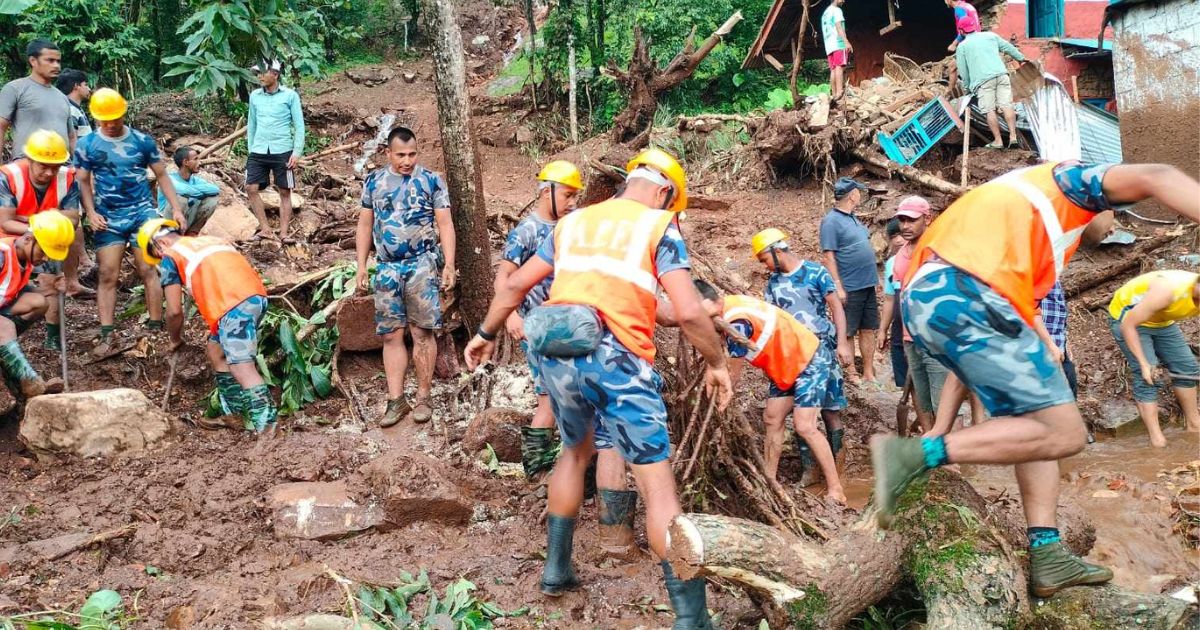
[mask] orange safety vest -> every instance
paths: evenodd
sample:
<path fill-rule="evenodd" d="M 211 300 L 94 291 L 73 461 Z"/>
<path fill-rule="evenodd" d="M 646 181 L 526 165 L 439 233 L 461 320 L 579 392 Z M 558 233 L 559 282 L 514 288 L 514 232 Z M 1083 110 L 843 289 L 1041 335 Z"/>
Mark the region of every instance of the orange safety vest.
<path fill-rule="evenodd" d="M 782 390 L 790 388 L 808 365 L 816 351 L 820 342 L 816 335 L 787 312 L 762 300 L 742 295 L 728 295 L 723 300 L 723 318 L 729 322 L 741 320 L 750 324 L 752 328 L 750 339 L 754 347 L 749 349 L 746 359 L 752 365 L 759 368 Z"/>
<path fill-rule="evenodd" d="M 20 293 L 28 284 L 33 268 L 33 264 L 27 264 L 23 269 L 17 257 L 16 237 L 0 238 L 0 253 L 3 257 L 3 267 L 0 271 L 0 307 L 6 307 L 12 304 Z"/>
<path fill-rule="evenodd" d="M 50 183 L 40 204 L 36 198 L 36 191 L 30 176 L 30 167 L 27 159 L 20 159 L 0 167 L 7 181 L 9 189 L 17 200 L 17 216 L 27 217 L 42 211 L 59 208 L 60 198 L 65 197 L 75 180 L 76 170 L 72 167 L 64 165 L 59 168 L 56 178 Z"/>
<path fill-rule="evenodd" d="M 918 242 L 904 282 L 906 288 L 925 262 L 937 258 L 978 278 L 1009 300 L 1023 319 L 1032 326 L 1037 304 L 1051 289 L 1078 246 L 1083 231 L 1097 213 L 1075 205 L 1060 190 L 1053 177 L 1054 162 L 1010 172 L 965 194 L 937 218 Z"/>
<path fill-rule="evenodd" d="M 636 355 L 653 362 L 656 350 L 652 340 L 655 322 L 657 277 L 655 254 L 659 242 L 676 215 L 668 211 L 651 209 L 641 203 L 624 199 L 611 199 L 571 213 L 558 221 L 553 234 L 555 250 L 554 278 L 546 304 L 572 304 L 587 305 L 596 309 L 605 325 L 619 342 Z"/>
<path fill-rule="evenodd" d="M 216 332 L 220 318 L 247 298 L 257 295 L 266 296 L 266 291 L 259 275 L 246 259 L 233 247 L 221 239 L 207 236 L 180 237 L 174 245 L 165 252 L 165 256 L 172 260 L 185 287 L 192 296 L 199 311 L 209 325 L 210 332 Z"/>

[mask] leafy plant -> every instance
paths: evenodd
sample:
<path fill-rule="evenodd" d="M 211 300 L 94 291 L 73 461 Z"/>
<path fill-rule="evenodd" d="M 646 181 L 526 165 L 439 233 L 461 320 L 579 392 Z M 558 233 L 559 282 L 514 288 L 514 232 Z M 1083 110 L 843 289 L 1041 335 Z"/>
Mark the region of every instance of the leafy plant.
<path fill-rule="evenodd" d="M 417 577 L 402 571 L 397 587 L 389 587 L 362 585 L 350 605 L 356 606 L 359 615 L 371 622 L 381 622 L 387 627 L 424 629 L 452 627 L 456 630 L 489 630 L 494 627 L 491 620 L 501 617 L 519 617 L 528 613 L 528 606 L 508 613 L 493 603 L 482 601 L 472 594 L 478 588 L 471 582 L 462 578 L 448 585 L 440 596 L 433 588 L 426 572 L 422 569 Z M 414 606 L 414 599 L 426 594 L 423 611 Z"/>
<path fill-rule="evenodd" d="M 121 596 L 115 591 L 108 589 L 92 592 L 76 614 L 65 611 L 41 611 L 4 617 L 0 616 L 0 630 L 15 630 L 19 627 L 25 630 L 123 630 L 132 619 L 128 618 L 125 613 Z M 71 619 L 69 623 L 62 619 Z"/>
<path fill-rule="evenodd" d="M 338 337 L 337 327 L 325 326 L 324 315 L 319 312 L 311 318 L 306 318 L 289 309 L 272 306 L 264 318 L 260 338 L 260 351 L 255 360 L 267 383 L 281 388 L 280 413 L 289 416 L 318 398 L 327 397 L 333 390 L 331 378 L 331 360 Z M 298 339 L 296 331 L 306 325 L 316 326 L 314 332 L 305 340 Z M 282 359 L 273 365 L 268 357 L 281 354 Z"/>

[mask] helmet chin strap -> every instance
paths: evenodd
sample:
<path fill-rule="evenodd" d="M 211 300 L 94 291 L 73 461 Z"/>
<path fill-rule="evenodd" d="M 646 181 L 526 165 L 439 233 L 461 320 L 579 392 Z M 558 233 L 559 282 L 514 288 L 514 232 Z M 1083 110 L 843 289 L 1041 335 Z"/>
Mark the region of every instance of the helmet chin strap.
<path fill-rule="evenodd" d="M 778 248 L 772 246 L 770 249 L 772 260 L 776 271 L 781 271 L 782 269 L 779 261 L 778 254 Z"/>
<path fill-rule="evenodd" d="M 550 182 L 549 189 L 551 198 L 552 210 L 552 218 L 556 221 L 561 218 L 558 212 L 557 207 L 556 188 L 557 184 L 554 182 Z"/>

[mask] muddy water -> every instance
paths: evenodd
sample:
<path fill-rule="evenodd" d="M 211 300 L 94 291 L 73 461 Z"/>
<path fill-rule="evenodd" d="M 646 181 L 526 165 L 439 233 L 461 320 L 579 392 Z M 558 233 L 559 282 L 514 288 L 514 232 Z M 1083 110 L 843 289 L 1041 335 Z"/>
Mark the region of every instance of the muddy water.
<path fill-rule="evenodd" d="M 1062 498 L 1082 506 L 1096 526 L 1097 541 L 1087 559 L 1114 569 L 1116 583 L 1136 590 L 1158 593 L 1167 582 L 1183 579 L 1194 584 L 1200 583 L 1200 552 L 1187 548 L 1179 535 L 1173 533 L 1171 479 L 1164 474 L 1200 459 L 1200 436 L 1177 429 L 1167 429 L 1168 447 L 1161 449 L 1151 447 L 1145 434 L 1104 440 L 1088 446 L 1083 453 L 1061 462 Z M 988 488 L 1007 490 L 1010 496 L 1019 495 L 1011 467 L 989 466 L 964 466 L 963 472 L 977 488 L 986 493 Z M 872 481 L 868 476 L 847 480 L 846 490 L 851 506 L 861 509 L 870 497 Z"/>

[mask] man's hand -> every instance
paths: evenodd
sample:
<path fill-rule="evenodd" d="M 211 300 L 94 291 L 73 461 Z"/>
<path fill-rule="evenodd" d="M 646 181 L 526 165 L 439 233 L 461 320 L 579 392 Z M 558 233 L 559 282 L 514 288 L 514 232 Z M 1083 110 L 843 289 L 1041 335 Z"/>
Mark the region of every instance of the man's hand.
<path fill-rule="evenodd" d="M 509 336 L 515 341 L 519 341 L 524 339 L 523 326 L 523 318 L 515 311 L 506 319 L 506 329 Z"/>
<path fill-rule="evenodd" d="M 1144 362 L 1140 366 L 1140 370 L 1143 381 L 1148 385 L 1152 385 L 1155 383 L 1153 367 L 1149 364 Z"/>
<path fill-rule="evenodd" d="M 93 230 L 98 231 L 103 231 L 107 229 L 107 221 L 103 216 L 96 212 L 90 212 L 88 215 L 89 222 Z"/>
<path fill-rule="evenodd" d="M 469 371 L 473 371 L 481 364 L 488 361 L 492 357 L 495 346 L 495 341 L 487 341 L 478 335 L 475 335 L 470 341 L 464 351 L 464 361 Z M 726 383 L 728 383 L 728 376 L 726 373 Z"/>
<path fill-rule="evenodd" d="M 841 285 L 839 284 L 836 289 L 837 295 L 839 299 L 844 305 L 847 300 L 847 293 Z"/>
<path fill-rule="evenodd" d="M 854 53 L 854 49 L 852 45 L 848 41 L 847 44 L 847 51 L 850 55 Z"/>
<path fill-rule="evenodd" d="M 365 294 L 369 292 L 369 275 L 365 269 L 360 268 L 356 272 L 354 279 L 355 293 L 359 295 Z"/>
<path fill-rule="evenodd" d="M 456 283 L 456 270 L 454 266 L 450 265 L 446 265 L 442 273 L 441 284 L 442 282 L 442 290 L 448 292 L 452 290 Z"/>
<path fill-rule="evenodd" d="M 886 331 L 882 331 L 878 334 L 877 351 L 881 353 L 885 351 L 887 347 L 888 342 L 890 341 L 889 335 Z"/>
<path fill-rule="evenodd" d="M 181 210 L 177 210 L 173 212 L 173 217 L 176 223 L 178 223 L 180 232 L 186 232 L 188 226 L 185 214 Z"/>
<path fill-rule="evenodd" d="M 839 343 L 836 352 L 838 361 L 843 365 L 852 365 L 854 356 L 852 348 L 849 343 Z"/>
<path fill-rule="evenodd" d="M 705 389 L 708 394 L 716 399 L 718 404 L 718 410 L 723 411 L 727 408 L 732 398 L 732 382 L 728 369 L 725 367 L 714 368 L 708 367 L 705 374 Z"/>
<path fill-rule="evenodd" d="M 287 162 L 287 169 L 294 169 L 298 163 L 299 157 L 294 152 L 289 158 Z"/>
<path fill-rule="evenodd" d="M 53 284 L 54 289 L 57 293 L 65 295 L 66 293 L 66 282 L 65 275 L 59 275 L 55 277 Z M 57 308 L 55 305 L 51 308 Z"/>
<path fill-rule="evenodd" d="M 1055 344 L 1049 344 L 1049 350 L 1050 356 L 1058 363 L 1062 363 L 1065 357 L 1065 352 Z"/>

